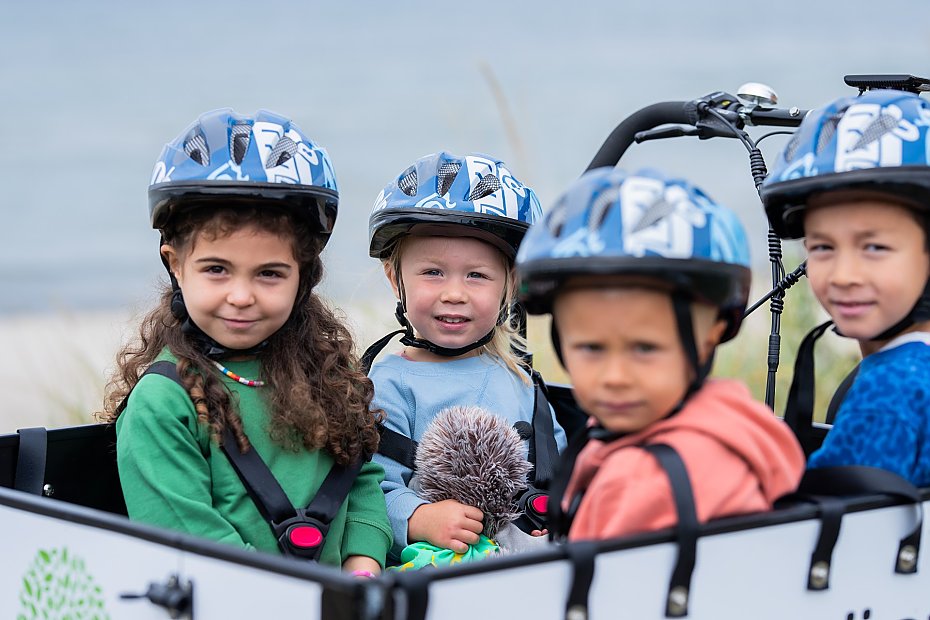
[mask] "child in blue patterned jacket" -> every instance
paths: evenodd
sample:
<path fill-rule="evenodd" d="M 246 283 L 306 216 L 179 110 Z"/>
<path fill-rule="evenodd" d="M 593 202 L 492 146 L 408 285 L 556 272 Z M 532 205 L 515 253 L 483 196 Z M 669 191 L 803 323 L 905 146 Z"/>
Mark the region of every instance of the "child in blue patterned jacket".
<path fill-rule="evenodd" d="M 811 455 L 807 466 L 866 465 L 891 471 L 919 486 L 930 486 L 930 251 L 928 245 L 930 206 L 930 105 L 915 94 L 893 90 L 881 90 L 835 101 L 808 116 L 788 144 L 763 187 L 763 198 L 772 227 L 782 238 L 803 238 L 807 252 L 807 273 L 813 293 L 830 316 L 838 333 L 857 340 L 864 358 L 822 447 Z"/>

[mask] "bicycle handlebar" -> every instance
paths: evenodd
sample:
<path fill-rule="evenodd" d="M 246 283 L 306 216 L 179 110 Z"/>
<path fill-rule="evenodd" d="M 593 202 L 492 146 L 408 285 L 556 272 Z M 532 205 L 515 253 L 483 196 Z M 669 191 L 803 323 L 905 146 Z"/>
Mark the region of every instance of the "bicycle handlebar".
<path fill-rule="evenodd" d="M 690 101 L 672 101 L 656 103 L 642 108 L 626 118 L 613 130 L 584 171 L 607 166 L 615 166 L 627 149 L 635 140 L 636 134 L 664 124 L 682 124 L 695 126 L 705 118 L 705 109 L 711 104 L 706 100 L 699 99 Z M 763 125 L 785 127 L 797 127 L 808 111 L 796 108 L 786 109 L 750 107 L 736 103 L 730 105 L 727 109 L 737 113 L 744 122 L 753 125 Z"/>
<path fill-rule="evenodd" d="M 674 123 L 680 123 L 692 125 L 697 122 L 698 118 L 695 102 L 671 101 L 652 104 L 639 110 L 626 118 L 614 129 L 597 152 L 585 171 L 607 166 L 615 166 L 623 154 L 634 141 L 634 137 L 637 132 L 644 131 L 663 124 Z"/>

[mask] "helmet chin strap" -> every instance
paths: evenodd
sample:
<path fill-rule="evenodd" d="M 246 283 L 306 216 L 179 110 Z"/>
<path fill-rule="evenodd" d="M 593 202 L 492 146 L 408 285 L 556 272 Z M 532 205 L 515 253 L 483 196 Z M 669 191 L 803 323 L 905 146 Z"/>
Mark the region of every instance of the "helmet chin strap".
<path fill-rule="evenodd" d="M 186 308 L 182 292 L 173 273 L 169 269 L 169 275 L 172 288 L 172 296 L 170 308 L 173 316 L 181 322 L 181 331 L 193 341 L 197 349 L 210 359 L 222 359 L 237 356 L 249 356 L 257 354 L 267 347 L 267 339 L 252 347 L 245 349 L 235 349 L 223 346 L 207 334 L 193 322 Z"/>
<path fill-rule="evenodd" d="M 426 350 L 431 353 L 445 357 L 456 357 L 474 350 L 487 344 L 493 338 L 496 327 L 502 324 L 506 317 L 505 308 L 502 308 L 498 319 L 497 325 L 480 339 L 468 345 L 456 348 L 443 347 L 425 339 L 415 337 L 412 326 L 406 316 L 403 301 L 398 301 L 395 312 L 395 317 L 404 329 L 400 342 L 405 345 Z"/>
<path fill-rule="evenodd" d="M 472 344 L 457 348 L 451 348 L 443 347 L 424 339 L 416 338 L 411 325 L 405 315 L 404 303 L 398 300 L 395 312 L 395 317 L 403 328 L 389 333 L 369 346 L 360 359 L 360 365 L 364 372 L 368 372 L 375 359 L 393 337 L 403 333 L 400 342 L 406 346 L 424 349 L 437 355 L 448 357 L 454 357 L 462 355 L 487 344 L 494 337 L 494 328 L 483 337 Z M 506 319 L 506 308 L 502 307 L 497 325 L 501 325 Z"/>
<path fill-rule="evenodd" d="M 908 328 L 916 323 L 930 320 L 930 281 L 929 279 L 923 291 L 908 314 L 895 324 L 876 336 L 870 339 L 873 341 L 883 341 L 892 339 Z M 834 328 L 835 332 L 843 336 L 839 331 Z"/>

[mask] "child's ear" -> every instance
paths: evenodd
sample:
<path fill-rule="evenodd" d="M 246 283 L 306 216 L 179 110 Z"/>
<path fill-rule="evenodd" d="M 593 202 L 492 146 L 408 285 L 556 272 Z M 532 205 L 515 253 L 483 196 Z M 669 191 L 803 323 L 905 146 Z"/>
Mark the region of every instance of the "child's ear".
<path fill-rule="evenodd" d="M 167 263 L 170 271 L 180 283 L 181 276 L 180 273 L 180 263 L 177 251 L 170 244 L 163 244 L 160 249 L 161 254 L 163 258 Z"/>
<path fill-rule="evenodd" d="M 722 319 L 718 319 L 707 331 L 705 336 L 700 344 L 699 357 L 703 364 L 708 358 L 720 341 L 727 326 L 727 322 Z"/>
<path fill-rule="evenodd" d="M 384 273 L 391 286 L 395 296 L 399 301 L 400 297 L 400 294 L 396 276 L 392 261 L 383 261 L 382 265 L 383 267 Z"/>

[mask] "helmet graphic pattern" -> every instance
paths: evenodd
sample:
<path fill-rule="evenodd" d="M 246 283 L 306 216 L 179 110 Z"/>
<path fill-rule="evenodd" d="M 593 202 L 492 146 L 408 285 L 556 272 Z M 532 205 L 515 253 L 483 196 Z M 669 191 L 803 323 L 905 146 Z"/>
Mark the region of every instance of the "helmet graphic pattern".
<path fill-rule="evenodd" d="M 307 137 L 287 118 L 266 110 L 260 110 L 253 116 L 240 116 L 228 108 L 205 113 L 165 147 L 155 164 L 149 188 L 150 214 L 154 228 L 163 227 L 175 209 L 212 200 L 248 199 L 252 202 L 265 202 L 292 210 L 312 221 L 321 234 L 332 232 L 338 200 L 338 189 L 334 172 L 326 151 Z"/>
<path fill-rule="evenodd" d="M 413 227 L 421 224 L 456 225 L 471 229 L 473 235 L 493 243 L 513 258 L 526 229 L 541 216 L 540 204 L 533 190 L 521 183 L 500 160 L 479 154 L 460 157 L 444 152 L 439 152 L 421 158 L 385 187 L 376 200 L 369 221 L 370 256 L 380 258 L 386 257 L 397 240 L 410 232 Z"/>
<path fill-rule="evenodd" d="M 768 218 L 774 230 L 783 238 L 803 237 L 803 211 L 806 200 L 813 193 L 844 189 L 865 189 L 900 195 L 930 205 L 930 148 L 927 131 L 930 126 L 930 105 L 916 94 L 892 90 L 867 91 L 863 96 L 841 98 L 809 114 L 779 156 L 761 190 Z"/>
<path fill-rule="evenodd" d="M 733 212 L 715 203 L 699 189 L 681 180 L 669 179 L 657 171 L 643 170 L 631 175 L 612 168 L 601 168 L 586 173 L 571 186 L 541 222 L 530 228 L 517 257 L 521 299 L 530 313 L 550 312 L 553 294 L 565 280 L 574 276 L 638 274 L 665 280 L 691 297 L 719 306 L 730 322 L 726 338 L 735 335 L 747 301 L 750 276 L 748 243 L 743 227 Z"/>

